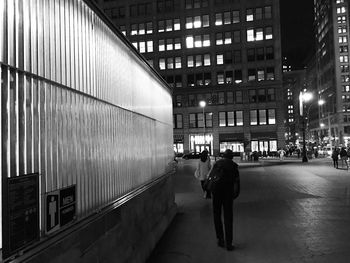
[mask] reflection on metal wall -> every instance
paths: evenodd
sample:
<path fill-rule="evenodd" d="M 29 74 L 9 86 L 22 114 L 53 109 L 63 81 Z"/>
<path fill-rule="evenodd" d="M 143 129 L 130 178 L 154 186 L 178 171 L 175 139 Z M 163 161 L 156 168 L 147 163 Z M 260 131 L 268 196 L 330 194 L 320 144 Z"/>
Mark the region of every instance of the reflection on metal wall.
<path fill-rule="evenodd" d="M 171 95 L 163 83 L 137 54 L 81 0 L 0 0 L 0 11 L 1 115 L 1 153 L 0 164 L 3 177 L 11 177 L 39 171 L 41 194 L 73 184 L 77 184 L 77 213 L 80 218 L 114 200 L 134 188 L 162 175 L 173 155 L 172 144 L 172 110 Z"/>

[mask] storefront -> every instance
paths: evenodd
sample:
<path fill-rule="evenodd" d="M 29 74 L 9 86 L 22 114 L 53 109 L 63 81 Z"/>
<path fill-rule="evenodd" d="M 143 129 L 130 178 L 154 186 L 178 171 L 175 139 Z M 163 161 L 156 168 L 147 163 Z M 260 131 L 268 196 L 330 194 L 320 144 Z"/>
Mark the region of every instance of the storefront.
<path fill-rule="evenodd" d="M 178 135 L 174 134 L 174 150 L 175 154 L 179 154 L 179 155 L 184 153 L 184 135 Z"/>
<path fill-rule="evenodd" d="M 219 134 L 220 152 L 221 153 L 222 153 L 227 149 L 229 149 L 233 151 L 234 155 L 239 156 L 241 152 L 244 152 L 244 134 L 242 133 L 231 133 L 227 134 Z"/>
<path fill-rule="evenodd" d="M 273 133 L 252 133 L 251 136 L 252 137 L 251 142 L 251 151 L 264 152 L 264 151 L 267 153 L 271 152 L 272 153 L 277 152 L 278 148 L 277 143 L 277 135 Z"/>
<path fill-rule="evenodd" d="M 191 134 L 190 137 L 190 151 L 193 152 L 201 152 L 206 149 L 212 156 L 213 153 L 213 135 L 211 134 L 205 134 L 205 138 L 203 135 L 204 134 Z"/>

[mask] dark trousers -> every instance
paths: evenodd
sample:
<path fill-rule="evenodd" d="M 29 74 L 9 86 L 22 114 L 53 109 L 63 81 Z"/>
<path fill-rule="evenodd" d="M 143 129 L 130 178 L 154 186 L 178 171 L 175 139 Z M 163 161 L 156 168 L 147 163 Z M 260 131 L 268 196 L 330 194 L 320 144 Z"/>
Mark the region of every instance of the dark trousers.
<path fill-rule="evenodd" d="M 217 239 L 226 241 L 226 245 L 228 245 L 232 244 L 233 238 L 233 199 L 232 194 L 219 193 L 215 193 L 214 195 L 213 193 L 213 208 L 214 222 L 216 233 L 216 235 Z M 224 237 L 223 225 L 222 222 L 221 217 L 222 207 L 223 209 L 224 220 L 225 236 L 225 240 Z"/>
<path fill-rule="evenodd" d="M 333 158 L 333 163 L 335 168 L 338 168 L 338 158 Z"/>

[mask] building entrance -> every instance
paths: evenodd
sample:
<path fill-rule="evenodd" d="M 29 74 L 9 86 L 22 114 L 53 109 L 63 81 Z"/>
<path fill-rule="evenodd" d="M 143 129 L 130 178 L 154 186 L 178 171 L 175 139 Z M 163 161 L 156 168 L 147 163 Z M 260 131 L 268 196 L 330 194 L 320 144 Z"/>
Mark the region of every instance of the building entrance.
<path fill-rule="evenodd" d="M 190 135 L 190 151 L 193 152 L 201 152 L 206 149 L 209 153 L 211 155 L 213 154 L 212 149 L 213 151 L 213 138 L 212 134 L 205 134 L 205 138 L 203 135 L 204 134 L 199 135 L 195 134 L 196 135 Z"/>

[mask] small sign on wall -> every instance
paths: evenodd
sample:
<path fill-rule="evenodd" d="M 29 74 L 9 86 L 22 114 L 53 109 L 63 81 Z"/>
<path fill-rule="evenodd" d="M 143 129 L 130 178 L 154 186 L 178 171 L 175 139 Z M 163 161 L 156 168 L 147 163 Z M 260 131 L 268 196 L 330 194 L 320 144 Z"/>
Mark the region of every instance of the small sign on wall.
<path fill-rule="evenodd" d="M 3 258 L 6 258 L 14 254 L 28 245 L 39 239 L 40 234 L 39 229 L 39 173 L 31 174 L 8 178 L 7 179 L 7 183 L 4 189 L 3 202 L 3 217 L 4 221 L 3 234 Z"/>
<path fill-rule="evenodd" d="M 69 187 L 54 191 L 46 194 L 46 199 L 45 197 L 46 205 L 46 235 L 56 231 L 61 227 L 71 222 L 75 219 L 76 213 L 76 186 L 74 185 Z"/>

